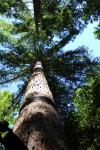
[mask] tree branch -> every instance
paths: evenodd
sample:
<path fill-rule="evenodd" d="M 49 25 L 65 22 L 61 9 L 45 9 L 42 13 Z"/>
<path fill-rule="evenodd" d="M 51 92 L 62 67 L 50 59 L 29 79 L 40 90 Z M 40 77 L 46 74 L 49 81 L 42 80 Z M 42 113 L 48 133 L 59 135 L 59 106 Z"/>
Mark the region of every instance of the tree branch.
<path fill-rule="evenodd" d="M 19 78 L 23 76 L 29 69 L 30 68 L 28 68 L 24 70 L 24 72 L 15 77 L 12 78 L 2 82 L 0 82 L 0 85 L 10 82 Z"/>
<path fill-rule="evenodd" d="M 56 53 L 69 42 L 72 38 L 73 37 L 74 37 L 80 32 L 76 30 L 77 31 L 74 30 L 70 32 L 69 35 L 68 35 L 64 38 L 56 45 L 52 48 L 48 50 L 47 54 L 50 58 L 54 53 Z"/>

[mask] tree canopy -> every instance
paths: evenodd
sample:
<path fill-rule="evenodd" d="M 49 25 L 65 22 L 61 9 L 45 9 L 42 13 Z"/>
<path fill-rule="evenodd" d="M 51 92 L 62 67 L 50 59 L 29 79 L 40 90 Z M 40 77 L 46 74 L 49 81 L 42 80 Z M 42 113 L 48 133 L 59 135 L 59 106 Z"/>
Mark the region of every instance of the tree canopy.
<path fill-rule="evenodd" d="M 87 49 L 83 46 L 79 47 L 75 50 L 68 50 L 63 47 L 71 41 L 74 40 L 77 35 L 83 31 L 87 24 L 91 19 L 91 17 L 98 20 L 99 14 L 99 7 L 90 1 L 77 0 L 63 1 L 65 0 L 58 1 L 60 0 L 42 1 L 43 0 L 35 1 L 31 1 L 17 0 L 19 1 L 11 0 L 13 1 L 8 0 L 4 2 L 0 1 L 1 16 L 0 19 L 0 71 L 1 78 L 0 79 L 0 85 L 8 84 L 10 82 L 15 81 L 19 81 L 19 92 L 17 98 L 22 96 L 24 92 L 27 85 L 28 80 L 33 70 L 34 63 L 38 60 L 42 61 L 43 67 L 44 67 L 44 71 L 49 83 L 49 85 L 56 101 L 60 111 L 63 104 L 65 110 L 66 112 L 66 100 L 70 101 L 71 97 L 71 89 L 72 91 L 76 90 L 72 87 L 75 87 L 84 80 L 87 75 L 92 74 L 96 71 L 92 67 L 98 63 L 89 57 Z M 28 6 L 30 5 L 32 9 Z M 94 8 L 97 7 L 97 9 Z"/>
<path fill-rule="evenodd" d="M 100 16 L 100 4 L 99 0 L 56 0 L 45 1 L 41 0 L 36 1 L 36 0 L 29 1 L 23 0 L 4 0 L 6 1 L 1 0 L 0 3 L 0 70 L 0 85 L 2 86 L 6 85 L 11 82 L 19 81 L 18 86 L 19 91 L 16 93 L 15 104 L 17 99 L 20 100 L 27 86 L 28 81 L 33 71 L 33 67 L 36 61 L 41 61 L 43 65 L 44 71 L 55 100 L 58 109 L 63 122 L 67 115 L 67 119 L 65 125 L 65 131 L 69 136 L 69 138 L 67 136 L 67 142 L 70 138 L 69 145 L 74 146 L 73 149 L 79 150 L 78 148 L 91 150 L 95 149 L 95 143 L 97 142 L 96 146 L 98 146 L 98 139 L 100 139 L 97 132 L 100 130 L 99 123 L 100 104 L 99 101 L 100 97 L 99 90 L 100 84 L 99 75 L 99 61 L 90 57 L 88 53 L 88 48 L 81 46 L 74 50 L 69 50 L 66 48 L 64 46 L 75 39 L 77 35 L 81 33 L 85 28 L 89 22 L 98 21 Z M 8 92 L 0 93 L 1 102 L 0 103 L 1 110 L 0 116 L 1 118 L 5 115 L 9 112 L 9 108 L 12 104 L 12 95 Z M 99 38 L 99 29 L 96 32 L 97 37 Z M 5 119 L 8 120 L 7 116 Z M 87 76 L 88 82 L 86 79 Z M 72 143 L 70 143 L 72 139 Z"/>

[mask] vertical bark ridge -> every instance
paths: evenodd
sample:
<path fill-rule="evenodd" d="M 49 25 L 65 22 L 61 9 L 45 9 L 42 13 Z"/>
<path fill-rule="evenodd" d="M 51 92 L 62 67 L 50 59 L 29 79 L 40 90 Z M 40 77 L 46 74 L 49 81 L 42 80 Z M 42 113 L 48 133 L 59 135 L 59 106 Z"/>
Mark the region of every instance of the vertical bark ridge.
<path fill-rule="evenodd" d="M 14 128 L 14 132 L 24 143 L 28 148 L 30 150 L 65 150 L 64 139 L 64 134 L 61 128 L 60 123 L 57 112 L 55 107 L 53 98 L 52 94 L 50 90 L 44 74 L 43 72 L 43 68 L 41 62 L 37 62 L 33 70 L 33 73 L 29 81 L 25 94 L 25 100 L 22 106 L 20 114 L 18 119 Z"/>

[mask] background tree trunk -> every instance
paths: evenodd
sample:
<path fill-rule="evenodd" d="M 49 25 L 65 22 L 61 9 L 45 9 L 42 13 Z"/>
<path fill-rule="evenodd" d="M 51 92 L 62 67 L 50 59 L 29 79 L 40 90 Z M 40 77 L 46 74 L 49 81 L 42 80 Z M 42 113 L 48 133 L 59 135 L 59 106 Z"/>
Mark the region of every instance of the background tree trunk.
<path fill-rule="evenodd" d="M 24 143 L 28 148 L 30 150 L 65 150 L 64 138 L 64 134 L 62 130 L 58 116 L 54 102 L 52 94 L 50 90 L 44 74 L 43 72 L 43 68 L 42 67 L 41 62 L 37 62 L 34 68 L 33 74 L 32 75 L 29 81 L 25 94 L 25 100 L 22 106 L 19 117 L 16 124 L 14 128 L 14 132 Z"/>

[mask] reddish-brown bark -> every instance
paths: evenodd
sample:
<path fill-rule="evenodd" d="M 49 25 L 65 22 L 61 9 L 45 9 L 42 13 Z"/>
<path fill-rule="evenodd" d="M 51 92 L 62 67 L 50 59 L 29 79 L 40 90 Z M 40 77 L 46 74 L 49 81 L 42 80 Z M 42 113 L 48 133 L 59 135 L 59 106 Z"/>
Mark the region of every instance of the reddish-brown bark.
<path fill-rule="evenodd" d="M 24 143 L 28 148 L 30 150 L 65 150 L 64 138 L 64 134 L 60 125 L 60 123 L 56 109 L 51 91 L 50 90 L 44 74 L 43 72 L 43 68 L 42 67 L 41 62 L 37 62 L 34 68 L 33 74 L 30 80 L 29 81 L 26 92 L 25 93 L 25 100 L 22 106 L 20 114 L 18 119 L 14 128 L 14 132 Z"/>

